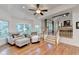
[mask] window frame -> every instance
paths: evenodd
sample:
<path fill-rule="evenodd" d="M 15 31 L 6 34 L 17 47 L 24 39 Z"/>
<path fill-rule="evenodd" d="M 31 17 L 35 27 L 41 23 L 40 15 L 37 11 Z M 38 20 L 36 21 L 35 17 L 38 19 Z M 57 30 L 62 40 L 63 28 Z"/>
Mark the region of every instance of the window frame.
<path fill-rule="evenodd" d="M 0 19 L 0 21 L 5 22 L 7 22 L 8 28 L 7 27 L 8 31 L 7 31 L 9 34 L 9 21 L 8 20 Z M 7 37 L 6 35 L 5 39 Z M 0 38 L 4 38 L 2 37 L 0 37 Z"/>

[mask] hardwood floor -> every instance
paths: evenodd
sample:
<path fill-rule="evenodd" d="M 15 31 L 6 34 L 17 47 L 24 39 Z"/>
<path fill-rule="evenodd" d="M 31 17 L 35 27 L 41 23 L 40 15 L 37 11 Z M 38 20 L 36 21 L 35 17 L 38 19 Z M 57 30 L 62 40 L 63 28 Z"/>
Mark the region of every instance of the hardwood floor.
<path fill-rule="evenodd" d="M 40 43 L 32 44 L 30 44 L 24 47 L 20 48 L 16 47 L 17 46 L 12 46 L 8 45 L 8 44 L 1 47 L 0 48 L 0 55 L 75 55 L 79 54 L 79 47 L 76 47 L 65 44 L 60 43 L 58 47 L 54 47 L 56 46 L 49 43 L 42 41 Z"/>

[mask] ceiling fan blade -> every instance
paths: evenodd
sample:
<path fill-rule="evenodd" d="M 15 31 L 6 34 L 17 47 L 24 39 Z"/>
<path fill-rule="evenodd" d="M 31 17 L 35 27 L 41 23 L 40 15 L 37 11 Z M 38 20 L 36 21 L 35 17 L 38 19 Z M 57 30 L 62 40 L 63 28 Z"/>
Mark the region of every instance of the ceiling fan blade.
<path fill-rule="evenodd" d="M 36 11 L 37 10 L 31 9 L 28 10 L 32 11 Z"/>
<path fill-rule="evenodd" d="M 43 13 L 39 13 L 42 15 L 43 15 Z"/>
<path fill-rule="evenodd" d="M 44 12 L 47 12 L 49 10 L 45 9 L 40 11 Z"/>
<path fill-rule="evenodd" d="M 36 13 L 33 14 L 36 15 Z"/>
<path fill-rule="evenodd" d="M 41 4 L 37 4 L 36 7 L 39 8 L 39 5 Z"/>

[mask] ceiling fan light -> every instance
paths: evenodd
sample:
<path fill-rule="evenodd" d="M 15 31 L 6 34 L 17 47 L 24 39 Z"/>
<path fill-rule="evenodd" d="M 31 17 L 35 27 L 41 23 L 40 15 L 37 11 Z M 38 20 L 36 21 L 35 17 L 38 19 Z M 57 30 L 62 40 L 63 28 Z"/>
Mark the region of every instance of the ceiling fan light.
<path fill-rule="evenodd" d="M 62 15 L 65 17 L 66 15 L 67 14 Z"/>
<path fill-rule="evenodd" d="M 36 9 L 36 13 L 40 14 L 38 13 L 42 12 L 38 9 L 37 11 Z"/>

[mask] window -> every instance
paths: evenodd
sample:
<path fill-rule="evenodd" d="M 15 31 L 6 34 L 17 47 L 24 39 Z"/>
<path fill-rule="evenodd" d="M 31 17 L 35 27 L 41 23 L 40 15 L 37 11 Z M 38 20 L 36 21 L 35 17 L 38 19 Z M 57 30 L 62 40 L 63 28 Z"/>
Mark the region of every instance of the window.
<path fill-rule="evenodd" d="M 24 29 L 24 24 L 17 24 L 17 28 L 16 26 L 17 32 L 23 32 L 24 31 L 23 27 Z"/>
<path fill-rule="evenodd" d="M 52 23 L 48 23 L 48 29 L 51 30 L 52 30 Z"/>
<path fill-rule="evenodd" d="M 31 34 L 31 32 L 32 28 L 30 24 L 17 24 L 16 26 L 17 32 L 25 34 Z"/>
<path fill-rule="evenodd" d="M 6 21 L 0 21 L 0 38 L 6 38 L 8 34 L 8 22 Z"/>
<path fill-rule="evenodd" d="M 35 32 L 40 33 L 41 31 L 41 26 L 39 25 L 35 25 Z"/>
<path fill-rule="evenodd" d="M 26 23 L 24 29 L 25 33 L 30 34 L 31 34 L 32 30 L 32 28 L 30 24 L 29 25 L 27 24 Z"/>
<path fill-rule="evenodd" d="M 51 20 L 51 23 L 49 20 L 47 23 L 48 30 L 48 34 L 52 34 L 54 31 L 54 25 Z"/>

